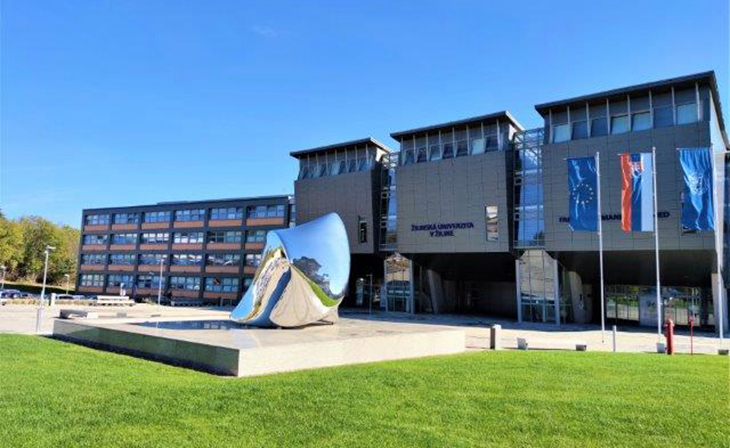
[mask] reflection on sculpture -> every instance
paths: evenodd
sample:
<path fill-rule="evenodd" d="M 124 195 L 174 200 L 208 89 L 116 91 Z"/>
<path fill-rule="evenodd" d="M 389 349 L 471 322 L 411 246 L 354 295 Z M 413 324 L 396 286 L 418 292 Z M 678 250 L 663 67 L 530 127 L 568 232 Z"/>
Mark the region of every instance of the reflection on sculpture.
<path fill-rule="evenodd" d="M 273 230 L 268 232 L 265 246 L 260 263 L 251 285 L 231 315 L 232 320 L 240 323 L 257 326 L 297 327 L 320 321 L 335 322 L 338 318 L 337 309 L 346 293 L 350 267 L 349 245 L 345 228 L 341 218 L 335 213 L 330 213 L 315 220 L 290 229 Z"/>

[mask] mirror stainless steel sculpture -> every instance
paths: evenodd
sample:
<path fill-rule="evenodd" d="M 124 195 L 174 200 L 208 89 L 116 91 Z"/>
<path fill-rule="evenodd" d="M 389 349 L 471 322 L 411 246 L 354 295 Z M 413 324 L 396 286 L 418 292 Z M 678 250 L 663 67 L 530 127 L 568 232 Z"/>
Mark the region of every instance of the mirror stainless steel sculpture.
<path fill-rule="evenodd" d="M 260 264 L 251 285 L 231 315 L 233 321 L 249 325 L 265 327 L 297 327 L 320 321 L 334 322 L 338 320 L 338 307 L 346 293 L 350 267 L 349 243 L 343 222 L 336 213 L 330 213 L 315 220 L 290 229 L 273 230 L 268 232 Z"/>

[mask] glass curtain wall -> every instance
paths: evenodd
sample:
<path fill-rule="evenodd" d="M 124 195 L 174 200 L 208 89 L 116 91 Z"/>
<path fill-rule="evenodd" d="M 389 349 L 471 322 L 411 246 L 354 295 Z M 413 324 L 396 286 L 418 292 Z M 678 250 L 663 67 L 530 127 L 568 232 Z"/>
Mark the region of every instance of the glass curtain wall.
<path fill-rule="evenodd" d="M 520 248 L 544 247 L 544 224 L 542 167 L 541 148 L 545 132 L 541 128 L 516 134 L 514 141 L 514 223 L 515 247 Z"/>
<path fill-rule="evenodd" d="M 413 289 L 412 280 L 412 261 L 397 253 L 395 253 L 384 260 L 384 286 L 386 297 L 386 307 L 388 311 L 412 312 L 412 293 Z"/>
<path fill-rule="evenodd" d="M 558 301 L 556 283 L 556 262 L 545 250 L 525 250 L 518 259 L 519 292 L 522 321 L 531 322 L 556 322 L 556 301 Z"/>

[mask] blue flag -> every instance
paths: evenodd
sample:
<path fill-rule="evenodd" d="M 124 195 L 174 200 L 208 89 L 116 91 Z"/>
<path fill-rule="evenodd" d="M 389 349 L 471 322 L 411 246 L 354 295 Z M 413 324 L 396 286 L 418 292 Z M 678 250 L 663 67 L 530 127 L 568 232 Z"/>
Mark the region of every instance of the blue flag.
<path fill-rule="evenodd" d="M 681 220 L 683 228 L 698 230 L 714 230 L 715 226 L 714 219 L 713 186 L 712 148 L 684 148 L 679 150 L 679 158 L 683 173 L 684 184 L 682 214 Z"/>
<path fill-rule="evenodd" d="M 584 157 L 582 158 L 571 158 L 567 159 L 568 169 L 568 182 L 569 196 L 570 226 L 573 231 L 597 231 L 598 225 L 598 210 L 597 199 L 598 189 L 597 182 L 596 161 L 594 157 Z"/>

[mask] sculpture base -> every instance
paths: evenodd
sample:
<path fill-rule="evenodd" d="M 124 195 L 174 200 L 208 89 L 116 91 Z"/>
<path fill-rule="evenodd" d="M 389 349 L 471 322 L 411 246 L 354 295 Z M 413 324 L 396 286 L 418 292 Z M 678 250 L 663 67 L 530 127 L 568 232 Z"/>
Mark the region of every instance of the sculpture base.
<path fill-rule="evenodd" d="M 55 320 L 53 337 L 97 348 L 113 351 L 213 373 L 240 377 L 324 367 L 459 353 L 465 351 L 465 334 L 463 330 L 443 327 L 415 324 L 384 322 L 350 319 L 341 319 L 337 325 L 317 324 L 295 329 L 268 329 L 248 328 L 225 320 L 150 321 L 110 319 L 91 322 Z"/>

